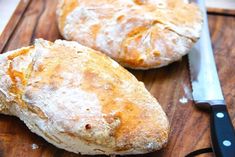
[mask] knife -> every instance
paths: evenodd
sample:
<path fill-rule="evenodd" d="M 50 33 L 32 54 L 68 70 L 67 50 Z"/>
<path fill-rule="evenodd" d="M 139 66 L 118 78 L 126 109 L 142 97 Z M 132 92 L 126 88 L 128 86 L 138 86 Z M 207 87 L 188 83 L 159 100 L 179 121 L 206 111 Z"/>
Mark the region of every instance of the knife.
<path fill-rule="evenodd" d="M 206 107 L 210 108 L 211 120 L 211 140 L 214 153 L 216 157 L 235 157 L 235 132 L 227 110 L 224 98 L 222 92 L 218 76 L 213 54 L 209 33 L 207 17 L 204 0 L 197 0 L 197 4 L 198 4 L 203 14 L 203 18 L 204 22 L 200 38 L 191 51 L 188 56 L 189 60 L 190 73 L 193 92 L 192 93 L 195 104 L 199 107 Z"/>

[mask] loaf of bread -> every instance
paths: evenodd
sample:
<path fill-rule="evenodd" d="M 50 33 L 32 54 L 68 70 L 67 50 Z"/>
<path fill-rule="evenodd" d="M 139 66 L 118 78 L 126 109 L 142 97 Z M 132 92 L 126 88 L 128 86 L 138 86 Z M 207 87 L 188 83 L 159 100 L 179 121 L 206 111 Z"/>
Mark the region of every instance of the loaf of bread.
<path fill-rule="evenodd" d="M 63 37 L 68 40 L 76 41 L 84 45 L 100 51 L 106 54 L 124 66 L 136 69 L 146 69 L 160 67 L 164 66 L 181 59 L 183 55 L 187 54 L 200 35 L 200 31 L 202 26 L 202 16 L 198 7 L 194 4 L 190 4 L 182 0 L 96 0 L 59 0 L 57 11 L 57 16 L 59 29 Z"/>
<path fill-rule="evenodd" d="M 138 81 L 135 77 L 116 62 L 102 53 L 83 46 L 75 42 L 71 42 L 58 40 L 54 43 L 41 39 L 37 39 L 35 45 L 4 53 L 0 57 L 0 113 L 17 116 L 23 121 L 31 131 L 41 136 L 49 142 L 60 148 L 76 153 L 87 154 L 141 154 L 157 150 L 163 147 L 167 143 L 169 130 L 169 124 L 166 115 L 157 101 L 146 89 L 143 83 Z"/>

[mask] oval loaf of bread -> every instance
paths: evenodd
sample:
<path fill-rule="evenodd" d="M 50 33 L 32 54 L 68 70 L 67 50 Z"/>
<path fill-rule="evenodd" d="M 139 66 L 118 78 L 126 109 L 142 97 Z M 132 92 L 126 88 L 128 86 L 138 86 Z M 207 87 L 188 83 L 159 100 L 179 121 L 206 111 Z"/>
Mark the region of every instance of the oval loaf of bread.
<path fill-rule="evenodd" d="M 5 53 L 0 56 L 0 113 L 17 116 L 23 121 L 31 131 L 41 136 L 49 142 L 60 148 L 76 153 L 87 154 L 138 154 L 145 153 L 157 150 L 163 147 L 167 143 L 169 130 L 169 124 L 166 115 L 157 101 L 146 89 L 143 83 L 138 81 L 135 77 L 116 62 L 103 54 L 74 42 L 58 40 L 53 43 L 38 38 L 33 46 L 23 48 Z"/>
<path fill-rule="evenodd" d="M 200 31 L 202 26 L 202 16 L 198 7 L 194 4 L 190 4 L 182 0 L 96 0 L 59 0 L 57 11 L 57 16 L 59 29 L 64 38 L 68 40 L 74 40 L 84 45 L 100 51 L 106 54 L 124 66 L 136 69 L 146 69 L 164 66 L 170 63 L 178 60 L 189 51 L 200 35 Z"/>

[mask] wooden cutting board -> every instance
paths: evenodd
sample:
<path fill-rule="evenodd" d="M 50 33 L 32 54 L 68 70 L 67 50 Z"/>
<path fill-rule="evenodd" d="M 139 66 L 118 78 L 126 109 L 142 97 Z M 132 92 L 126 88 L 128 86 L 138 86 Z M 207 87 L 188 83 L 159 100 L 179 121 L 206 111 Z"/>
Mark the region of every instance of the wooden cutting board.
<path fill-rule="evenodd" d="M 139 80 L 144 82 L 147 89 L 159 100 L 169 119 L 171 127 L 171 131 L 168 146 L 160 151 L 144 155 L 138 155 L 138 157 L 183 157 L 188 153 L 194 150 L 210 146 L 210 138 L 209 117 L 208 113 L 200 111 L 195 108 L 190 98 L 191 87 L 190 87 L 187 57 L 185 57 L 180 61 L 172 64 L 166 67 L 158 69 L 144 71 L 138 70 L 130 70 Z M 235 125 L 235 37 L 235 16 L 209 15 L 209 23 L 218 71 L 231 118 Z M 0 115 L 0 157 L 82 157 L 81 155 L 73 154 L 58 148 L 48 143 L 40 137 L 30 132 L 28 128 L 18 119 L 12 116 Z M 43 38 L 52 41 L 61 37 L 57 28 L 55 16 L 56 0 L 32 0 L 29 5 L 5 47 L 4 52 L 32 44 L 35 38 Z M 209 153 L 203 157 L 213 157 Z"/>
<path fill-rule="evenodd" d="M 216 14 L 231 15 L 235 16 L 235 1 L 233 0 L 205 0 L 205 2 L 208 12 L 211 13 Z"/>
<path fill-rule="evenodd" d="M 22 16 L 30 1 L 31 0 L 12 0 L 8 1 L 0 0 L 0 52 L 2 51 L 4 47 L 7 42 Z"/>

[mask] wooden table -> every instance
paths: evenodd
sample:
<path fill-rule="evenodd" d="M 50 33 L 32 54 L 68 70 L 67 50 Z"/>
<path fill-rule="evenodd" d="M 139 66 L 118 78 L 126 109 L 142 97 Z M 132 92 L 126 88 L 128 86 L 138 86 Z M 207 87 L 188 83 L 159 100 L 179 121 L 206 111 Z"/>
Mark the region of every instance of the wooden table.
<path fill-rule="evenodd" d="M 208 113 L 200 111 L 195 108 L 191 100 L 187 99 L 188 103 L 183 103 L 179 101 L 182 97 L 189 98 L 191 89 L 190 87 L 187 57 L 185 57 L 180 61 L 163 68 L 145 71 L 130 70 L 137 78 L 145 83 L 147 89 L 159 100 L 168 116 L 171 126 L 171 131 L 168 146 L 160 151 L 140 156 L 157 157 L 182 157 L 194 150 L 210 146 L 210 135 L 209 118 Z M 210 28 L 214 51 L 219 75 L 231 118 L 235 125 L 235 17 L 213 14 L 209 14 L 209 20 Z M 0 115 L 0 157 L 76 157 L 81 156 L 59 149 L 48 143 L 40 137 L 30 132 L 28 128 L 19 119 L 10 116 Z M 58 38 L 61 38 L 58 31 L 55 18 L 56 0 L 32 0 L 13 33 L 3 51 L 4 52 L 32 44 L 35 38 L 43 38 L 53 41 Z M 209 154 L 204 156 L 210 157 L 213 155 Z"/>

